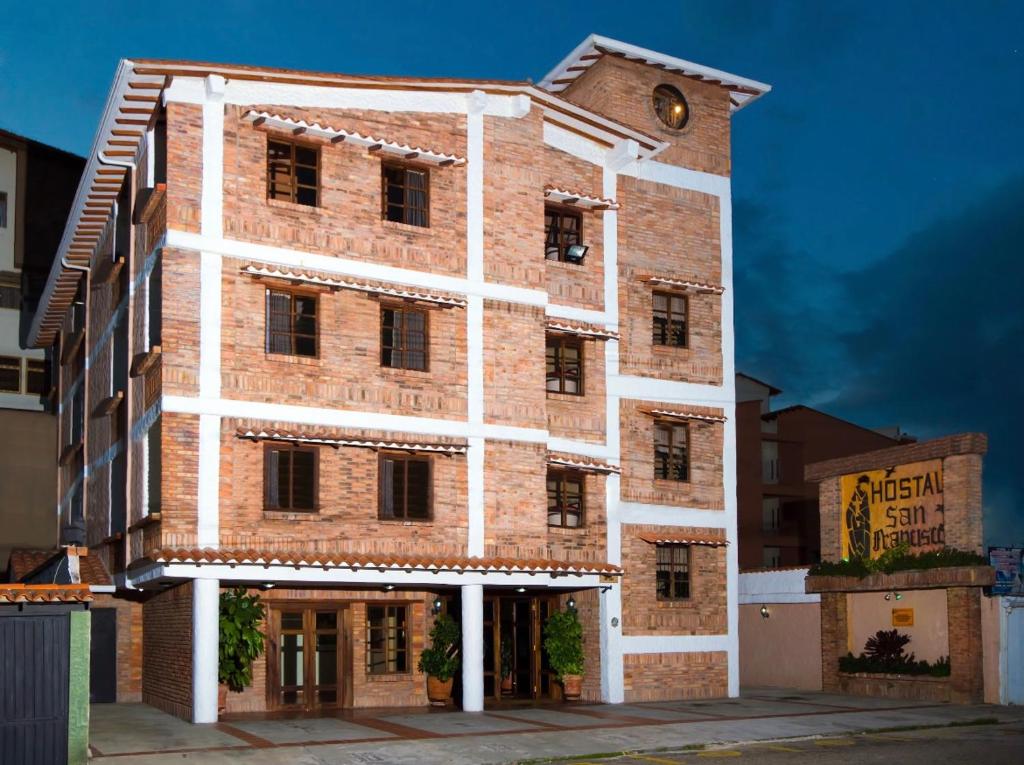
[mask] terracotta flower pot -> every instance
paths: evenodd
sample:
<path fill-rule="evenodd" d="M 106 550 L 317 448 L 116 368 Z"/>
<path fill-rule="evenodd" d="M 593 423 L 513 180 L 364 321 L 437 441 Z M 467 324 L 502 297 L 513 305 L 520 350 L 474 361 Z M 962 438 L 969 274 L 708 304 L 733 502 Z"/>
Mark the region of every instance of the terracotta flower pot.
<path fill-rule="evenodd" d="M 567 700 L 576 700 L 581 697 L 582 689 L 582 675 L 563 675 L 562 681 L 564 696 Z"/>
<path fill-rule="evenodd" d="M 445 706 L 450 698 L 454 680 L 453 677 L 443 681 L 435 677 L 427 675 L 427 692 L 430 703 L 435 706 Z"/>
<path fill-rule="evenodd" d="M 500 686 L 501 693 L 505 695 L 510 695 L 513 691 L 513 678 L 511 674 L 510 674 L 502 678 Z"/>
<path fill-rule="evenodd" d="M 221 683 L 218 687 L 218 714 L 222 714 L 226 711 L 228 688 L 227 684 Z"/>

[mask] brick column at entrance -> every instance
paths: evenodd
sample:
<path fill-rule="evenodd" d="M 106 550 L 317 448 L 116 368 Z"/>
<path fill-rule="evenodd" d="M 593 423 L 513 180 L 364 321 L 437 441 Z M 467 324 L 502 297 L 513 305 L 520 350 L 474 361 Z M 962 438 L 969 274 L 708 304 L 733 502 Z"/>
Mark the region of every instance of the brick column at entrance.
<path fill-rule="evenodd" d="M 848 653 L 847 605 L 847 597 L 845 593 L 822 593 L 820 605 L 822 672 L 822 690 L 826 692 L 836 692 L 840 691 L 839 680 L 838 658 Z"/>
<path fill-rule="evenodd" d="M 949 651 L 951 671 L 950 681 L 951 701 L 962 703 L 980 703 L 983 699 L 983 671 L 982 658 L 980 588 L 955 587 L 947 589 L 947 608 Z"/>

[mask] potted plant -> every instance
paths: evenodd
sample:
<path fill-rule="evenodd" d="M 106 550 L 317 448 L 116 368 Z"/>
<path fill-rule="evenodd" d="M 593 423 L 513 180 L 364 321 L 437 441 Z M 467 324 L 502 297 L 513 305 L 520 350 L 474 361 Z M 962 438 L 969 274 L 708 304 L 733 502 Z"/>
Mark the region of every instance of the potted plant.
<path fill-rule="evenodd" d="M 430 631 L 431 645 L 422 651 L 416 668 L 427 675 L 427 691 L 430 704 L 437 706 L 445 706 L 450 697 L 455 673 L 459 666 L 459 651 L 460 627 L 447 613 L 436 616 L 434 624 Z"/>
<path fill-rule="evenodd" d="M 511 695 L 513 691 L 513 647 L 510 635 L 502 635 L 500 643 L 500 660 L 501 682 L 500 688 L 503 695 Z"/>
<path fill-rule="evenodd" d="M 219 615 L 219 690 L 218 707 L 220 712 L 225 710 L 228 689 L 239 693 L 252 683 L 252 663 L 264 652 L 265 640 L 260 628 L 265 616 L 265 609 L 257 594 L 249 595 L 243 586 L 221 593 Z"/>
<path fill-rule="evenodd" d="M 544 628 L 544 647 L 547 652 L 549 663 L 563 687 L 565 698 L 571 700 L 578 699 L 581 695 L 582 676 L 584 665 L 584 658 L 582 642 L 582 628 L 575 609 L 569 609 L 565 611 L 552 613 L 546 621 Z"/>

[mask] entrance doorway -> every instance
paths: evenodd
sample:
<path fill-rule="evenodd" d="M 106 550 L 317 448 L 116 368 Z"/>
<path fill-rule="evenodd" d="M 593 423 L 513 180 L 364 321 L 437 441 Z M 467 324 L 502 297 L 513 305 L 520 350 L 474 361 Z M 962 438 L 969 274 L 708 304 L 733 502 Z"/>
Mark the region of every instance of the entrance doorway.
<path fill-rule="evenodd" d="M 543 625 L 550 614 L 557 609 L 557 598 L 547 596 L 543 597 L 518 594 L 484 595 L 484 696 L 496 700 L 534 700 L 560 697 L 560 688 L 555 681 L 544 650 L 542 633 Z"/>
<path fill-rule="evenodd" d="M 269 613 L 268 708 L 313 711 L 328 707 L 351 706 L 351 662 L 348 636 L 351 632 L 350 611 L 347 606 L 323 605 L 306 607 L 285 605 L 271 608 Z"/>

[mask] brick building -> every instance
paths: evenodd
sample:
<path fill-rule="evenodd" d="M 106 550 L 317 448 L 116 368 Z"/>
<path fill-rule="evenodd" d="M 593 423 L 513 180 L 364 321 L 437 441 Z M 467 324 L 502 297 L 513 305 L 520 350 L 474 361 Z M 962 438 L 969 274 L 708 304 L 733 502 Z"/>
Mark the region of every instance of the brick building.
<path fill-rule="evenodd" d="M 546 614 L 574 600 L 585 630 L 585 699 L 614 701 L 737 694 L 733 313 L 729 134 L 731 114 L 768 90 L 766 85 L 592 35 L 539 83 L 350 76 L 185 62 L 122 60 L 30 337 L 37 347 L 55 346 L 60 362 L 60 493 L 63 518 L 107 564 L 121 592 L 119 690 L 201 723 L 217 719 L 217 594 L 233 585 L 260 588 L 269 613 L 266 659 L 258 661 L 252 687 L 228 698 L 228 711 L 425 704 L 424 678 L 414 670 L 435 610 L 453 612 L 463 632 L 459 699 L 467 711 L 501 697 L 502 674 L 512 674 L 511 696 L 558 696 L 538 634 Z M 512 667 L 499 666 L 507 643 Z"/>
<path fill-rule="evenodd" d="M 741 569 L 775 568 L 813 564 L 821 559 L 818 486 L 805 478 L 805 465 L 912 442 L 898 427 L 882 430 L 873 430 L 804 405 L 798 405 L 772 410 L 771 399 L 783 391 L 740 372 L 736 377 L 737 465 L 739 563 Z"/>

